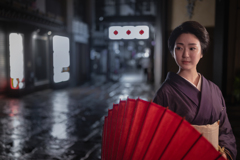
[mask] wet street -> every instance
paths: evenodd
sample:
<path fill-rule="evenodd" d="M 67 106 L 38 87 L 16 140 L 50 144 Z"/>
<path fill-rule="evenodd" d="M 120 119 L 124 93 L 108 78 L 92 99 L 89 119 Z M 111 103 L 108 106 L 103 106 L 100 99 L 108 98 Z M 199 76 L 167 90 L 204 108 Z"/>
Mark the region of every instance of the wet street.
<path fill-rule="evenodd" d="M 11 98 L 1 97 L 0 102 L 0 120 L 1 124 L 0 137 L 0 159 L 3 160 L 89 160 L 96 160 L 101 159 L 101 136 L 104 117 L 107 113 L 108 109 L 112 108 L 113 103 L 118 103 L 120 99 L 125 100 L 128 98 L 140 98 L 146 100 L 151 100 L 155 92 L 154 87 L 146 82 L 141 71 L 124 73 L 118 82 L 106 82 L 103 77 L 99 77 L 76 88 L 71 88 L 59 90 L 45 90 L 24 96 L 19 99 L 15 98 Z M 238 144 L 240 140 L 240 119 L 239 121 L 240 109 L 236 106 L 232 106 L 228 112 Z"/>
<path fill-rule="evenodd" d="M 0 120 L 1 124 L 0 137 L 0 159 L 3 160 L 51 160 L 90 160 L 101 159 L 101 137 L 103 122 L 103 118 L 107 113 L 108 109 L 112 107 L 113 103 L 118 103 L 120 99 L 125 100 L 128 98 L 141 98 L 150 101 L 154 94 L 152 85 L 145 83 L 142 72 L 138 71 L 123 74 L 119 82 L 105 82 L 104 77 L 99 77 L 90 82 L 76 88 L 71 88 L 59 90 L 45 90 L 24 96 L 19 99 L 2 97 L 0 101 Z"/>

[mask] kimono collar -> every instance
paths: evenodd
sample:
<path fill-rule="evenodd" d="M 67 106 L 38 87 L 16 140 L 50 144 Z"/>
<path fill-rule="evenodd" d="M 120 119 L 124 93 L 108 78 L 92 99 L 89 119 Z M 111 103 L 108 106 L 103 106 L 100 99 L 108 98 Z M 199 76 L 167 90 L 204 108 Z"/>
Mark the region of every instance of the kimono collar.
<path fill-rule="evenodd" d="M 200 77 L 198 81 L 197 86 L 188 80 L 186 78 L 182 77 L 183 78 L 189 82 L 200 91 L 201 91 L 201 74 L 199 72 L 198 74 Z"/>
<path fill-rule="evenodd" d="M 208 81 L 203 75 L 202 77 L 202 87 L 201 98 L 199 106 L 199 109 L 195 117 L 191 123 L 199 125 L 202 124 L 206 124 L 209 120 L 209 116 L 210 118 L 212 113 L 211 109 L 214 108 L 213 105 L 213 99 L 212 95 L 213 91 L 211 86 L 210 86 Z M 213 107 L 210 107 L 211 106 Z"/>
<path fill-rule="evenodd" d="M 201 93 L 198 89 L 189 82 L 177 74 L 172 72 L 169 72 L 167 76 L 166 80 L 168 80 L 172 86 L 176 89 L 181 91 L 184 94 L 192 101 L 197 105 L 195 106 L 199 106 L 200 99 Z M 201 77 L 203 77 L 202 75 Z"/>

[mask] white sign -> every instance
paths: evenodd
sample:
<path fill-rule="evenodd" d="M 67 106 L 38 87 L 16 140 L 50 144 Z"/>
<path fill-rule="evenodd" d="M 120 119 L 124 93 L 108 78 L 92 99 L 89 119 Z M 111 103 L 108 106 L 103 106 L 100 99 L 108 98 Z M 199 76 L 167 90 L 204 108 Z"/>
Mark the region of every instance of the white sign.
<path fill-rule="evenodd" d="M 109 39 L 115 40 L 120 39 L 148 39 L 149 37 L 149 27 L 147 26 L 121 26 L 113 26 L 109 27 Z"/>
<path fill-rule="evenodd" d="M 55 83 L 57 83 L 69 80 L 70 76 L 69 70 L 70 64 L 70 56 L 69 49 L 70 51 L 69 45 L 70 47 L 69 38 L 67 37 L 59 36 L 55 35 L 53 38 L 53 65 L 54 69 L 53 74 L 53 79 Z"/>
<path fill-rule="evenodd" d="M 23 35 L 19 33 L 12 33 L 9 35 L 9 39 L 10 61 L 10 83 L 11 89 L 21 89 L 23 88 L 25 84 L 24 79 L 24 64 L 23 41 Z"/>

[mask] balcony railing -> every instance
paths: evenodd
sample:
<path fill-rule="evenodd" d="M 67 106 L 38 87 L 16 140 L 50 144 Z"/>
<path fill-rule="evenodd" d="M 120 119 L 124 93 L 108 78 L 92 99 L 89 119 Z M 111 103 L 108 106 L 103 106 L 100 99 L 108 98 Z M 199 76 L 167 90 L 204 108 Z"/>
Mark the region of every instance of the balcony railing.
<path fill-rule="evenodd" d="M 134 15 L 136 16 L 141 15 L 155 15 L 155 1 L 151 0 L 147 1 L 142 1 L 132 2 L 118 3 L 113 1 L 105 3 L 104 11 L 104 16 L 117 16 Z"/>

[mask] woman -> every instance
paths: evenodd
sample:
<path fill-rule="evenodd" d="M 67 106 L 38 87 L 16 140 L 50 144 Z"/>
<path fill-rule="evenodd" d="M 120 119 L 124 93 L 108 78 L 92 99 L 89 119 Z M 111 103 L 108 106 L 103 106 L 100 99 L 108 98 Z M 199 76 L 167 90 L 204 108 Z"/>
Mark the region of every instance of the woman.
<path fill-rule="evenodd" d="M 169 49 L 179 68 L 178 73 L 168 73 L 167 78 L 157 92 L 153 100 L 157 104 L 167 107 L 186 119 L 187 121 L 193 125 L 200 125 L 198 126 L 213 124 L 218 121 L 220 121 L 219 126 L 219 139 L 218 143 L 220 148 L 224 149 L 223 156 L 228 159 L 236 159 L 237 150 L 236 149 L 236 141 L 231 128 L 226 111 L 225 101 L 219 88 L 212 82 L 204 78 L 204 76 L 197 72 L 197 64 L 206 52 L 209 45 L 209 36 L 207 30 L 197 22 L 193 21 L 188 21 L 181 24 L 181 25 L 174 29 L 169 38 L 168 43 Z"/>

